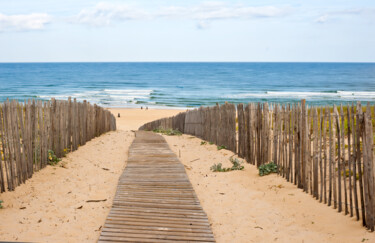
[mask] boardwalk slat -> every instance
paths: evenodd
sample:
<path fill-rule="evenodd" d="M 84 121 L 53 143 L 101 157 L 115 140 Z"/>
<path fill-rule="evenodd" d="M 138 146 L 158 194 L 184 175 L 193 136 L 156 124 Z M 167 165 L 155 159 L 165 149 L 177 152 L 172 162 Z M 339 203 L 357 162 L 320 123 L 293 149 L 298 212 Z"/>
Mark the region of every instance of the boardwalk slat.
<path fill-rule="evenodd" d="M 183 166 L 161 136 L 153 132 L 136 132 L 136 137 L 129 150 L 129 157 L 127 166 L 119 180 L 117 191 L 112 207 L 101 233 L 99 242 L 179 242 L 183 241 L 196 242 L 214 242 L 213 235 L 206 215 L 202 209 Z M 190 124 L 184 127 L 191 133 L 200 136 L 205 136 L 203 130 L 203 124 L 194 124 L 189 120 L 197 116 L 198 112 L 188 112 L 185 120 Z M 173 121 L 165 121 L 164 126 L 172 126 Z M 235 149 L 234 144 L 229 144 L 231 149 Z M 225 104 L 221 109 L 227 109 Z M 223 119 L 229 118 L 223 115 Z"/>

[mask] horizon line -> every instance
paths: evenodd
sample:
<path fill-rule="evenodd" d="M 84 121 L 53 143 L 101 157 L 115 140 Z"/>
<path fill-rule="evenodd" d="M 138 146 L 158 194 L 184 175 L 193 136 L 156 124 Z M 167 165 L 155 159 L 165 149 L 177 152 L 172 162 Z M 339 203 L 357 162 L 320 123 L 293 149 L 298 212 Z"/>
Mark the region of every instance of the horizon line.
<path fill-rule="evenodd" d="M 46 63 L 350 63 L 355 64 L 353 63 L 364 64 L 375 64 L 375 61 L 19 61 L 1 62 L 0 60 L 0 64 L 34 64 L 41 63 L 39 64 Z"/>

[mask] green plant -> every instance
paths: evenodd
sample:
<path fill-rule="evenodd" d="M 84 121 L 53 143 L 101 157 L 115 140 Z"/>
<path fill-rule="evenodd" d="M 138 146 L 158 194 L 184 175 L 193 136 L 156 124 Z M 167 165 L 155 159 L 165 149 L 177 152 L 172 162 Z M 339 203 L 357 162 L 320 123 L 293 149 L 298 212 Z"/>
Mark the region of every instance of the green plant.
<path fill-rule="evenodd" d="M 226 146 L 222 145 L 221 146 L 217 146 L 217 150 L 226 149 Z"/>
<path fill-rule="evenodd" d="M 60 161 L 62 160 L 56 156 L 53 150 L 48 150 L 48 163 L 51 165 L 55 165 Z"/>
<path fill-rule="evenodd" d="M 201 141 L 201 144 L 199 145 L 206 145 L 208 143 L 205 141 Z"/>
<path fill-rule="evenodd" d="M 158 133 L 162 133 L 160 134 L 171 136 L 175 135 L 179 136 L 183 134 L 178 130 L 171 129 L 167 129 L 157 128 L 158 129 L 154 129 L 153 132 Z"/>
<path fill-rule="evenodd" d="M 226 172 L 232 170 L 229 168 L 222 168 L 222 164 L 220 163 L 216 164 L 215 164 L 209 168 L 214 172 Z"/>
<path fill-rule="evenodd" d="M 271 173 L 277 173 L 277 165 L 275 163 L 271 162 L 267 164 L 264 164 L 260 165 L 258 169 L 259 169 L 259 175 L 262 176 L 267 175 Z"/>
<path fill-rule="evenodd" d="M 63 157 L 67 156 L 65 155 L 67 154 L 71 151 L 70 150 L 69 148 L 65 148 L 63 151 Z"/>
<path fill-rule="evenodd" d="M 349 177 L 349 175 L 352 176 L 354 175 L 354 172 L 352 171 L 351 170 L 349 174 L 349 170 L 347 168 L 345 172 L 345 177 Z M 356 180 L 360 179 L 359 178 L 359 174 L 357 172 L 356 174 Z M 342 170 L 341 175 L 344 176 L 344 171 L 343 172 Z"/>
<path fill-rule="evenodd" d="M 244 166 L 242 166 L 243 162 L 244 161 L 241 161 L 237 158 L 230 157 L 230 159 L 229 159 L 232 164 L 231 170 L 243 170 L 244 168 Z"/>
<path fill-rule="evenodd" d="M 0 202 L 0 209 L 4 208 L 3 207 L 2 205 L 3 201 L 1 199 Z"/>
<path fill-rule="evenodd" d="M 232 167 L 228 168 L 223 168 L 221 163 L 215 164 L 209 168 L 214 172 L 226 172 L 236 170 L 243 170 L 244 168 L 244 166 L 242 166 L 243 162 L 244 161 L 241 161 L 236 158 L 231 157 L 230 159 L 229 159 L 232 164 Z"/>
<path fill-rule="evenodd" d="M 215 144 L 213 142 L 209 142 L 210 146 L 211 145 Z"/>

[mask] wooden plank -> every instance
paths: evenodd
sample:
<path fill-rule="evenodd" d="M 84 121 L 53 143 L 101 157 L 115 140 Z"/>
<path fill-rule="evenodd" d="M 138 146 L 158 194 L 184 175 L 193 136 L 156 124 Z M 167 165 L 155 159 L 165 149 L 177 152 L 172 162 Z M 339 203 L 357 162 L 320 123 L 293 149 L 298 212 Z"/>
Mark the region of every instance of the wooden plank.
<path fill-rule="evenodd" d="M 255 165 L 255 141 L 254 137 L 255 133 L 254 126 L 254 120 L 255 108 L 254 104 L 250 103 L 249 106 L 249 128 L 249 156 L 248 160 L 251 164 Z"/>
<path fill-rule="evenodd" d="M 151 132 L 136 132 L 136 137 L 129 150 L 128 164 L 119 180 L 117 191 L 112 207 L 100 236 L 99 242 L 111 241 L 148 242 L 169 241 L 214 242 L 213 235 L 206 215 L 202 209 L 182 165 L 171 151 L 162 137 Z M 202 134 L 203 130 L 197 129 L 193 133 Z M 227 117 L 226 111 L 222 111 L 223 119 Z M 189 122 L 190 116 L 185 120 Z M 155 143 L 156 139 L 161 142 Z M 187 129 L 190 129 L 188 124 Z"/>
<path fill-rule="evenodd" d="M 336 122 L 337 140 L 337 145 L 338 151 L 337 149 L 338 158 L 337 162 L 338 166 L 337 170 L 338 174 L 338 181 L 337 179 L 338 185 L 338 212 L 341 212 L 342 210 L 342 190 L 341 169 L 342 164 L 341 161 L 341 137 L 341 131 L 342 127 L 341 127 L 339 114 L 336 106 L 334 106 L 334 113 Z"/>
<path fill-rule="evenodd" d="M 347 215 L 349 211 L 348 210 L 348 204 L 347 187 L 346 171 L 345 152 L 345 129 L 344 122 L 345 118 L 342 103 L 340 107 L 341 128 L 341 159 L 342 161 L 341 166 L 341 170 L 339 173 L 343 175 L 344 193 L 344 201 L 345 211 L 345 215 Z"/>
<path fill-rule="evenodd" d="M 334 157 L 333 138 L 332 123 L 331 114 L 329 110 L 328 109 L 328 113 L 329 131 L 329 166 L 329 183 L 328 202 L 328 206 L 331 206 L 332 198 L 332 183 L 333 165 Z"/>
<path fill-rule="evenodd" d="M 278 165 L 278 130 L 279 126 L 278 125 L 279 115 L 278 104 L 275 104 L 274 111 L 274 119 L 273 136 L 273 162 Z"/>
<path fill-rule="evenodd" d="M 363 115 L 363 173 L 363 178 L 364 178 L 363 182 L 365 202 L 366 224 L 367 228 L 374 232 L 374 211 L 375 207 L 374 194 L 375 189 L 374 184 L 374 175 L 373 152 L 373 133 L 371 115 L 371 108 L 369 103 L 367 103 L 366 111 Z"/>
<path fill-rule="evenodd" d="M 13 130 L 14 140 L 14 151 L 16 160 L 17 172 L 17 185 L 19 185 L 24 182 L 23 176 L 23 172 L 22 174 L 23 168 L 20 141 L 19 126 L 19 122 L 17 109 L 18 109 L 17 105 L 17 101 L 13 100 L 11 103 L 11 110 Z"/>
<path fill-rule="evenodd" d="M 347 108 L 347 119 L 348 137 L 347 135 L 348 143 L 348 168 L 349 174 L 348 178 L 349 186 L 349 195 L 350 207 L 349 205 L 350 211 L 350 217 L 353 217 L 353 195 L 352 190 L 353 192 L 352 185 L 352 177 L 353 179 L 352 172 L 352 166 L 353 156 L 351 150 L 351 133 L 352 127 L 351 116 L 350 107 L 348 103 Z M 355 174 L 354 177 L 355 179 Z"/>
<path fill-rule="evenodd" d="M 0 184 L 1 188 L 0 193 L 5 192 L 5 176 L 6 175 L 7 177 L 7 170 L 5 153 L 4 138 L 3 125 L 2 120 L 3 122 L 2 115 L 2 111 L 1 107 L 2 105 L 0 103 L 0 128 L 1 146 L 0 165 Z M 4 176 L 4 171 L 5 173 L 5 175 Z"/>
<path fill-rule="evenodd" d="M 27 156 L 30 178 L 33 173 L 34 170 L 33 165 L 33 153 L 32 149 L 33 143 L 32 137 L 33 131 L 32 120 L 33 122 L 33 115 L 32 104 L 31 100 L 28 100 L 27 109 L 27 146 Z"/>
<path fill-rule="evenodd" d="M 318 126 L 319 128 L 318 119 L 318 115 L 316 106 L 313 110 L 313 196 L 317 199 L 319 198 L 318 179 L 318 172 L 319 154 L 318 150 L 319 148 L 319 141 Z"/>
<path fill-rule="evenodd" d="M 12 184 L 10 190 L 14 190 L 17 185 L 18 187 L 17 178 L 17 174 L 16 169 L 17 163 L 15 157 L 14 139 L 14 135 L 12 127 L 13 122 L 11 112 L 12 114 L 11 104 L 8 99 L 5 104 L 7 120 L 7 129 L 6 127 L 7 135 L 8 153 L 10 165 L 9 167 L 11 171 Z"/>
<path fill-rule="evenodd" d="M 28 179 L 27 168 L 25 153 L 25 141 L 24 136 L 25 132 L 24 121 L 23 104 L 22 103 L 18 103 L 17 105 L 17 109 L 19 126 L 18 126 L 20 141 L 20 152 L 22 168 L 22 183 L 23 183 Z"/>
<path fill-rule="evenodd" d="M 303 148 L 302 137 L 302 104 L 298 105 L 296 112 L 297 114 L 297 134 L 296 141 L 297 139 L 296 145 L 297 149 L 296 149 L 298 157 L 297 160 L 297 180 L 297 187 L 303 189 L 303 185 L 302 176 L 303 176 L 302 171 L 302 152 Z"/>
<path fill-rule="evenodd" d="M 268 149 L 269 135 L 269 109 L 268 104 L 267 102 L 263 104 L 263 123 L 262 127 L 263 131 L 262 138 L 262 160 L 263 158 L 262 164 L 268 163 L 270 159 L 268 157 L 268 153 L 269 147 Z"/>
<path fill-rule="evenodd" d="M 308 165 L 309 171 L 308 175 L 309 179 L 309 187 L 310 193 L 313 197 L 314 196 L 313 185 L 313 172 L 314 168 L 313 161 L 313 142 L 314 140 L 313 135 L 314 137 L 313 128 L 313 108 L 309 108 L 311 109 L 308 109 L 308 151 Z"/>
<path fill-rule="evenodd" d="M 244 154 L 245 154 L 244 149 L 245 149 L 244 144 L 244 134 L 245 136 L 244 127 L 244 115 L 243 104 L 241 103 L 237 105 L 237 111 L 238 129 L 238 149 L 237 153 L 239 157 L 243 158 L 245 157 Z"/>
<path fill-rule="evenodd" d="M 302 108 L 301 117 L 301 155 L 302 175 L 302 179 L 303 191 L 307 192 L 308 191 L 308 187 L 307 182 L 308 184 L 307 175 L 307 126 L 307 116 L 306 105 L 305 100 L 302 100 L 301 104 Z"/>
<path fill-rule="evenodd" d="M 42 152 L 43 144 L 43 129 L 44 131 L 43 122 L 43 116 L 42 105 L 42 101 L 40 100 L 37 101 L 38 122 L 38 136 L 37 140 L 38 145 L 37 150 L 37 159 L 36 163 L 38 167 L 39 171 L 43 166 L 42 165 L 43 150 Z"/>
<path fill-rule="evenodd" d="M 358 196 L 357 187 L 357 169 L 356 171 L 357 165 L 357 133 L 356 122 L 355 108 L 353 103 L 352 102 L 351 113 L 351 126 L 353 142 L 353 185 L 354 201 L 356 213 L 356 219 L 358 220 L 360 219 L 359 208 Z"/>
<path fill-rule="evenodd" d="M 362 171 L 361 152 L 361 144 L 362 130 L 363 116 L 362 107 L 360 102 L 357 102 L 356 113 L 356 158 L 358 174 L 359 186 L 359 191 L 361 203 L 362 221 L 363 226 L 366 226 L 365 209 L 364 199 L 363 188 L 363 175 Z"/>
<path fill-rule="evenodd" d="M 6 161 L 5 167 L 7 171 L 7 186 L 9 191 L 10 191 L 14 190 L 15 186 L 14 179 L 13 162 L 11 150 L 11 144 L 10 139 L 11 135 L 10 134 L 11 130 L 9 128 L 9 121 L 8 112 L 9 114 L 8 107 L 9 101 L 7 100 L 3 105 L 3 117 L 4 129 L 3 127 L 4 137 L 5 137 L 3 142 L 4 146 L 4 157 Z"/>
<path fill-rule="evenodd" d="M 323 111 L 323 107 L 320 107 L 319 112 L 319 117 L 318 119 L 320 123 L 319 130 L 319 163 L 320 181 L 320 194 L 319 201 L 322 202 L 323 200 L 323 186 L 325 179 L 323 176 L 323 161 L 322 154 L 323 138 L 322 134 L 324 119 Z"/>
<path fill-rule="evenodd" d="M 287 180 L 291 182 L 293 181 L 292 172 L 292 162 L 293 154 L 292 156 L 293 150 L 292 152 L 293 140 L 291 130 L 292 119 L 291 112 L 291 107 L 288 103 L 286 115 L 287 122 L 287 126 L 286 131 L 287 129 L 286 136 L 287 134 L 286 146 L 287 162 L 288 166 L 287 167 Z"/>
<path fill-rule="evenodd" d="M 322 120 L 323 142 L 323 154 L 324 158 L 323 173 L 323 193 L 324 203 L 327 204 L 327 164 L 330 164 L 328 163 L 327 148 L 327 141 L 326 136 L 327 126 L 328 114 L 328 110 L 326 106 L 324 113 L 324 115 Z"/>

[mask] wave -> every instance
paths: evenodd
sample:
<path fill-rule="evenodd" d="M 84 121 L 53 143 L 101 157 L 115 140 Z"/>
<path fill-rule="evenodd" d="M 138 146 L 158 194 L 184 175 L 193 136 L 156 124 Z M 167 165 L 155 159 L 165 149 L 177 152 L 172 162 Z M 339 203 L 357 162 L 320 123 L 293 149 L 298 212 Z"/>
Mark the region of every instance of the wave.
<path fill-rule="evenodd" d="M 105 89 L 101 90 L 89 90 L 80 92 L 72 93 L 58 94 L 44 95 L 40 95 L 39 98 L 44 99 L 56 98 L 57 99 L 68 99 L 68 97 L 75 98 L 79 101 L 87 100 L 88 102 L 106 106 L 125 106 L 128 104 L 137 104 L 137 102 L 142 102 L 146 104 L 148 103 L 154 90 L 148 89 L 143 90 L 141 89 L 121 89 L 117 90 L 113 89 Z M 149 103 L 152 104 L 152 102 Z"/>
<path fill-rule="evenodd" d="M 344 100 L 375 100 L 375 92 L 367 91 L 340 91 L 312 92 L 308 91 L 304 92 L 298 91 L 265 91 L 263 92 L 256 92 L 242 93 L 225 96 L 224 98 L 242 99 L 251 98 L 262 98 L 267 99 L 276 98 L 299 99 L 304 98 L 307 99 L 321 99 Z"/>

